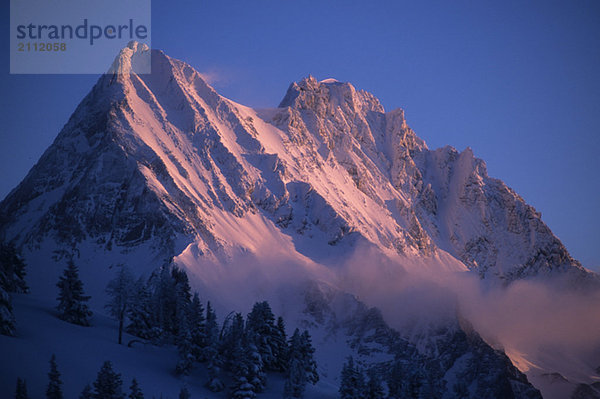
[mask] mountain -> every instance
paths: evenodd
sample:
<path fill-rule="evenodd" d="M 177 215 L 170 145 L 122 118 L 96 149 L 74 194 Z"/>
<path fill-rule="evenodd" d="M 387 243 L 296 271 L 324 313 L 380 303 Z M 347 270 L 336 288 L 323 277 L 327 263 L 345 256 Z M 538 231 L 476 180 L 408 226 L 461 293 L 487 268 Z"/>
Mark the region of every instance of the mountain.
<path fill-rule="evenodd" d="M 488 177 L 484 161 L 475 158 L 470 148 L 460 152 L 451 147 L 432 150 L 409 128 L 401 108 L 386 112 L 375 96 L 333 79 L 318 81 L 311 76 L 290 86 L 278 108 L 257 110 L 236 103 L 218 94 L 192 66 L 134 42 L 122 50 L 107 74 L 102 76 L 25 179 L 0 203 L 0 238 L 21 248 L 29 265 L 31 289 L 51 298 L 54 282 L 67 257 L 75 255 L 82 265 L 82 276 L 92 282 L 90 292 L 100 307 L 110 266 L 126 262 L 139 274 L 147 274 L 171 258 L 188 270 L 195 285 L 224 308 L 247 305 L 260 297 L 268 297 L 303 323 L 327 334 L 339 331 L 339 344 L 351 352 L 359 350 L 361 340 L 351 341 L 356 332 L 373 328 L 384 337 L 370 339 L 387 358 L 376 360 L 367 353 L 364 363 L 384 370 L 395 362 L 408 370 L 420 369 L 435 397 L 452 397 L 450 382 L 462 378 L 476 397 L 535 397 L 539 394 L 499 348 L 493 349 L 453 308 L 450 319 L 433 323 L 416 335 L 418 328 L 397 332 L 386 318 L 355 299 L 332 310 L 330 301 L 349 294 L 339 275 L 346 265 L 359 263 L 364 274 L 382 278 L 389 272 L 393 280 L 416 272 L 444 276 L 448 273 L 473 274 L 490 285 L 504 285 L 523 279 L 568 278 L 574 285 L 597 278 L 578 263 L 543 222 L 540 214 L 500 180 Z M 290 280 L 322 282 L 295 295 L 278 295 Z M 151 50 L 152 74 L 137 75 L 133 71 Z M 344 356 L 337 357 L 329 377 L 336 379 Z M 486 391 L 492 381 L 504 391 Z M 360 309 L 348 314 L 348 306 Z"/>
<path fill-rule="evenodd" d="M 451 268 L 476 270 L 483 278 L 497 277 L 509 281 L 520 277 L 557 272 L 586 273 L 542 221 L 539 214 L 501 181 L 488 177 L 484 162 L 474 157 L 470 148 L 460 153 L 451 147 L 432 150 L 408 127 L 402 109 L 387 112 L 373 95 L 332 79 L 320 82 L 311 77 L 291 85 L 279 108 L 255 111 L 220 96 L 189 65 L 153 50 L 151 76 L 126 73 L 147 49 L 134 43 L 117 58 L 109 74 L 103 76 L 80 105 L 51 146 L 19 186 L 0 204 L 1 236 L 20 245 L 30 245 L 51 238 L 74 247 L 86 239 L 104 247 L 132 247 L 146 242 L 168 256 L 179 254 L 191 244 L 202 258 L 228 260 L 236 251 L 260 253 L 266 236 L 282 244 L 284 252 L 326 263 L 326 254 L 340 254 L 362 242 L 388 253 L 422 257 L 441 256 Z"/>

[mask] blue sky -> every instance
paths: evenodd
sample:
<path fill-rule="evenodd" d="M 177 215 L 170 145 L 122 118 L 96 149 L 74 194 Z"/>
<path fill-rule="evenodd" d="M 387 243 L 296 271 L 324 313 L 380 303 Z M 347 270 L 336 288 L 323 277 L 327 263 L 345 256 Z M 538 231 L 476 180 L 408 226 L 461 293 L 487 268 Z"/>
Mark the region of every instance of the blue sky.
<path fill-rule="evenodd" d="M 152 1 L 152 44 L 171 56 L 182 59 L 210 77 L 218 92 L 240 103 L 257 107 L 276 107 L 291 82 L 310 74 L 320 79 L 334 77 L 376 94 L 386 109 L 404 107 L 409 125 L 433 148 L 449 144 L 461 150 L 470 145 L 476 155 L 486 161 L 490 175 L 502 179 L 542 213 L 544 221 L 586 267 L 600 270 L 600 3 L 594 0 L 552 1 L 422 1 L 253 1 Z M 0 197 L 4 197 L 25 175 L 52 140 L 98 77 L 91 75 L 8 75 L 8 2 L 2 2 L 3 60 L 0 72 Z"/>

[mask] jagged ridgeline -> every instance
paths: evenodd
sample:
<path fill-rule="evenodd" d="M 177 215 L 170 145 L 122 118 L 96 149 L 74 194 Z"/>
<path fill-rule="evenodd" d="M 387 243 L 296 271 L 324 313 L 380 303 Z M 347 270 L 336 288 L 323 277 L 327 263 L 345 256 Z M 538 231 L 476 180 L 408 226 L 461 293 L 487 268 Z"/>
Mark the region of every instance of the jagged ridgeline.
<path fill-rule="evenodd" d="M 272 240 L 286 246 L 283 250 L 323 262 L 323 253 L 342 253 L 362 242 L 383 251 L 424 257 L 446 252 L 457 261 L 450 267 L 475 269 L 482 277 L 497 277 L 508 280 L 550 271 L 579 273 L 583 270 L 541 220 L 539 214 L 501 181 L 488 177 L 484 163 L 467 150 L 459 152 L 450 147 L 432 150 L 408 127 L 402 109 L 387 112 L 373 95 L 332 79 L 319 82 L 313 76 L 291 85 L 279 108 L 259 111 L 239 105 L 217 94 L 190 65 L 152 50 L 152 75 L 138 75 L 127 73 L 146 49 L 134 43 L 118 56 L 110 72 L 101 78 L 27 177 L 0 205 L 0 233 L 5 240 L 32 247 L 50 239 L 74 247 L 88 241 L 107 249 L 134 247 L 146 243 L 167 256 L 178 256 L 190 243 L 202 258 L 223 259 L 239 251 L 261 254 Z"/>
<path fill-rule="evenodd" d="M 296 368 L 292 377 L 303 381 L 284 387 L 289 397 L 363 397 L 382 393 L 388 398 L 535 398 L 541 396 L 498 345 L 490 346 L 456 309 L 435 322 L 418 323 L 411 331 L 397 331 L 382 314 L 343 290 L 345 264 L 359 264 L 364 275 L 389 272 L 391 281 L 405 273 L 469 273 L 493 287 L 524 279 L 546 280 L 565 275 L 572 286 L 585 285 L 597 278 L 578 263 L 543 222 L 539 213 L 501 181 L 488 176 L 485 165 L 468 149 L 460 152 L 451 147 L 430 150 L 408 125 L 401 109 L 386 111 L 374 95 L 333 79 L 319 81 L 312 76 L 291 85 L 278 108 L 254 110 L 219 95 L 192 66 L 134 42 L 122 50 L 107 74 L 102 76 L 25 179 L 0 203 L 0 239 L 21 252 L 28 267 L 28 283 L 36 298 L 56 299 L 56 282 L 70 259 L 75 260 L 95 314 L 124 315 L 117 304 L 106 311 L 107 288 L 114 266 L 127 265 L 134 279 L 152 276 L 170 259 L 190 276 L 190 284 L 218 307 L 222 314 L 268 298 L 276 314 L 285 314 L 290 344 L 303 349 L 283 362 Z M 194 336 L 185 325 L 199 321 L 186 320 L 147 329 L 143 308 L 139 312 L 116 318 L 127 328 L 119 332 L 152 343 L 166 331 L 175 340 L 179 354 L 178 373 L 186 376 L 192 364 L 207 361 L 194 350 Z M 262 349 L 267 372 L 282 373 L 282 358 L 270 357 L 260 340 L 212 348 L 233 358 L 255 358 Z M 242 398 L 250 383 L 260 385 L 263 377 L 237 368 L 252 368 L 252 363 L 234 362 L 225 367 L 244 377 L 230 382 Z M 3 288 L 0 305 L 9 310 L 4 329 L 19 336 L 19 319 L 14 323 L 9 291 Z M 303 330 L 310 331 L 317 367 L 314 374 L 298 371 L 313 365 L 298 353 L 310 352 Z M 138 75 L 131 71 L 151 52 L 152 74 Z M 245 330 L 242 315 L 226 318 L 233 335 Z M 199 382 L 188 387 L 195 394 L 221 398 Z M 34 305 L 18 296 L 24 315 Z M 153 292 L 139 285 L 134 292 L 141 298 Z M 146 383 L 141 372 L 135 374 L 142 386 Z M 93 325 L 80 331 L 95 331 Z"/>

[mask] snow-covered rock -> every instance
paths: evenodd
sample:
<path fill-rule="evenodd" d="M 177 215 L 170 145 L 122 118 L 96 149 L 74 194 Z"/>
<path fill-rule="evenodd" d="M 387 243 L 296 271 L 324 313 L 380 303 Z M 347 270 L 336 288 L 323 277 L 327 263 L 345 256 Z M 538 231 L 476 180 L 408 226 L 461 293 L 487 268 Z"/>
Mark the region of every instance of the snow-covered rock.
<path fill-rule="evenodd" d="M 152 49 L 152 75 L 135 75 L 133 65 L 148 58 L 138 55 L 151 50 L 131 42 L 86 97 L 51 146 L 19 186 L 0 204 L 1 237 L 30 247 L 50 236 L 72 247 L 89 238 L 108 248 L 134 246 L 148 241 L 165 256 L 177 256 L 192 242 L 205 258 L 226 261 L 237 253 L 261 253 L 264 240 L 269 236 L 286 246 L 285 251 L 323 263 L 323 253 L 341 253 L 364 241 L 384 252 L 427 258 L 443 250 L 483 277 L 507 280 L 557 271 L 586 274 L 542 221 L 538 213 L 502 182 L 487 176 L 485 164 L 468 149 L 460 153 L 450 147 L 432 151 L 407 125 L 402 109 L 386 112 L 374 95 L 354 88 L 351 84 L 329 79 L 319 82 L 312 76 L 290 86 L 278 109 L 256 111 L 219 96 L 191 66 Z"/>

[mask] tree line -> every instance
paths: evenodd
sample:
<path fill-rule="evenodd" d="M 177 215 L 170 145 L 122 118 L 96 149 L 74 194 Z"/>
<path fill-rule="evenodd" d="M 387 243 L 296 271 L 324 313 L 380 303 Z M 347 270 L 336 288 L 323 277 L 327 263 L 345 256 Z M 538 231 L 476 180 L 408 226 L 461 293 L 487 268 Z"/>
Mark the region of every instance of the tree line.
<path fill-rule="evenodd" d="M 211 391 L 218 392 L 227 389 L 231 398 L 252 398 L 265 390 L 267 383 L 267 372 L 283 373 L 286 377 L 284 397 L 301 398 L 308 383 L 315 384 L 318 380 L 317 366 L 314 357 L 314 350 L 309 332 L 296 329 L 289 339 L 286 334 L 285 323 L 281 317 L 276 318 L 267 301 L 255 303 L 250 313 L 244 318 L 241 313 L 230 313 L 219 326 L 217 315 L 210 302 L 202 303 L 197 292 L 192 292 L 186 272 L 170 263 L 153 273 L 147 280 L 142 277 L 136 280 L 126 267 L 120 267 L 115 278 L 109 282 L 107 289 L 110 299 L 106 306 L 107 310 L 119 323 L 118 342 L 122 343 L 123 330 L 139 339 L 159 345 L 174 344 L 180 356 L 174 370 L 181 375 L 188 375 L 197 364 L 204 364 L 208 372 L 208 380 L 204 383 Z"/>
<path fill-rule="evenodd" d="M 122 345 L 124 332 L 136 337 L 128 342 L 130 346 L 138 342 L 175 346 L 179 355 L 175 370 L 178 375 L 189 375 L 193 368 L 202 363 L 207 370 L 208 378 L 204 383 L 207 388 L 215 392 L 227 391 L 231 398 L 249 399 L 264 391 L 267 385 L 267 372 L 284 374 L 285 380 L 283 396 L 287 398 L 302 398 L 307 384 L 316 384 L 319 380 L 311 337 L 308 331 L 295 330 L 291 337 L 287 337 L 284 319 L 274 315 L 268 302 L 257 302 L 245 319 L 241 313 L 230 313 L 220 325 L 216 313 L 209 300 L 204 306 L 197 292 L 192 292 L 186 272 L 169 262 L 155 271 L 147 278 L 141 277 L 136 279 L 126 266 L 119 266 L 114 279 L 110 280 L 106 288 L 109 300 L 106 305 L 106 310 L 118 323 L 118 343 Z M 78 269 L 71 258 L 56 284 L 58 289 L 57 304 L 58 317 L 67 322 L 83 326 L 91 326 L 92 312 L 87 304 L 90 298 L 85 293 Z M 0 320 L 3 334 L 15 335 L 15 323 L 9 296 L 4 294 L 8 287 L 13 292 L 28 292 L 25 282 L 25 264 L 12 248 L 7 251 L 14 255 L 11 261 L 2 263 L 0 301 Z M 5 267 L 9 262 L 12 267 Z M 20 380 L 17 385 L 24 383 Z"/>
<path fill-rule="evenodd" d="M 78 397 L 80 399 L 144 399 L 144 395 L 137 380 L 133 378 L 127 393 L 123 391 L 123 381 L 120 374 L 115 371 L 110 361 L 105 361 L 98 372 L 96 379 L 92 384 L 86 384 Z M 53 354 L 50 360 L 50 369 L 48 373 L 48 383 L 45 393 L 46 399 L 64 399 L 62 387 L 63 383 L 57 364 L 56 356 Z M 26 380 L 18 378 L 15 393 L 15 399 L 30 399 L 28 392 Z M 191 396 L 186 386 L 181 388 L 178 399 L 190 399 Z"/>

